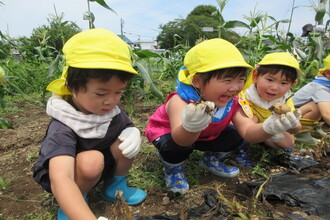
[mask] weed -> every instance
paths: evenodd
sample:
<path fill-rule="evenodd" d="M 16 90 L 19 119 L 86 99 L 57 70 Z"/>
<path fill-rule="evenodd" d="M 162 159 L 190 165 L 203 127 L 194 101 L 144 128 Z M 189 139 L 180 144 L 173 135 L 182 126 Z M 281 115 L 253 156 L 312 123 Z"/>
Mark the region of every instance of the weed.
<path fill-rule="evenodd" d="M 240 218 L 234 218 L 237 219 L 246 220 L 250 219 L 248 216 L 247 212 L 248 208 L 239 203 L 234 196 L 232 200 L 227 199 L 221 192 L 220 190 L 222 187 L 222 185 L 219 186 L 217 186 L 216 189 L 215 189 L 218 195 L 218 197 L 221 203 L 226 207 L 227 207 L 226 211 L 227 211 L 229 216 L 237 216 Z"/>
<path fill-rule="evenodd" d="M 253 167 L 252 172 L 252 174 L 256 174 L 266 178 L 268 177 L 268 174 L 266 173 L 266 169 L 260 166 L 261 165 L 255 165 L 257 166 Z"/>
<path fill-rule="evenodd" d="M 15 178 L 12 178 L 6 181 L 1 177 L 0 178 L 0 186 L 2 191 L 7 191 L 7 189 L 10 184 L 14 179 Z"/>

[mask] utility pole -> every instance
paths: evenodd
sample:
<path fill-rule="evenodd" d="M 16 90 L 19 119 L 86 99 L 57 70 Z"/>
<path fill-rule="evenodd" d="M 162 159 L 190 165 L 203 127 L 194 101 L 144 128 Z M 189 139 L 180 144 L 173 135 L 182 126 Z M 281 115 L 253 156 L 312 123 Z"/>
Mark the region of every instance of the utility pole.
<path fill-rule="evenodd" d="M 124 33 L 123 29 L 124 23 L 124 21 L 121 17 L 120 21 L 121 33 L 121 37 L 122 39 L 124 35 L 122 34 Z"/>

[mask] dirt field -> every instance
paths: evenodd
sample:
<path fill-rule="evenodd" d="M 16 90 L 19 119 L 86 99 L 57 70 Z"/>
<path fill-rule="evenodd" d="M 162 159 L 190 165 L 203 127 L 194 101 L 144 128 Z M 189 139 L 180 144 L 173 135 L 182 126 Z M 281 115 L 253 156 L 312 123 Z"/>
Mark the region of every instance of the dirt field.
<path fill-rule="evenodd" d="M 284 201 L 255 200 L 255 192 L 245 184 L 253 181 L 262 179 L 262 177 L 253 173 L 251 168 L 240 167 L 242 173 L 236 178 L 228 179 L 220 178 L 206 172 L 197 177 L 199 184 L 192 185 L 189 194 L 179 197 L 167 193 L 166 189 L 162 186 L 145 189 L 148 194 L 147 199 L 140 205 L 125 209 L 125 205 L 113 204 L 103 201 L 98 187 L 90 193 L 89 198 L 90 206 L 97 216 L 103 215 L 113 219 L 133 219 L 132 214 L 138 219 L 220 219 L 213 217 L 223 209 L 224 219 L 245 219 L 240 213 L 249 214 L 248 219 L 292 219 L 287 214 L 296 214 L 308 219 L 325 219 L 318 216 L 314 216 L 304 212 L 299 206 L 290 206 Z M 4 180 L 1 184 L 0 199 L 0 219 L 56 219 L 55 215 L 58 206 L 51 195 L 42 190 L 40 186 L 33 181 L 32 174 L 32 168 L 37 156 L 39 148 L 50 118 L 45 113 L 43 106 L 37 103 L 21 101 L 15 104 L 22 111 L 5 116 L 12 124 L 14 129 L 0 130 L 0 177 Z M 329 178 L 330 173 L 329 169 L 330 165 L 329 157 L 325 155 L 323 149 L 329 145 L 326 139 L 322 146 L 313 147 L 313 151 L 308 151 L 303 154 L 310 154 L 321 164 L 312 168 L 301 171 L 302 174 L 311 174 Z M 207 189 L 218 190 L 218 197 L 224 196 L 228 201 L 221 199 L 218 203 L 218 208 L 209 211 L 201 208 L 205 202 L 203 196 Z M 135 122 L 141 131 L 149 116 L 156 106 L 140 106 L 134 117 Z M 151 151 L 139 155 L 136 162 L 148 160 L 157 164 L 155 152 L 151 145 L 146 142 L 146 138 L 143 138 L 143 147 L 149 147 Z M 268 173 L 277 173 L 282 172 L 287 168 L 277 165 L 265 168 Z M 193 210 L 203 214 L 198 217 L 191 218 Z M 303 151 L 293 150 L 294 154 L 301 154 Z M 237 204 L 232 209 L 228 208 L 230 204 Z M 144 169 L 160 169 L 162 168 L 147 167 Z M 233 159 L 227 162 L 237 165 Z"/>

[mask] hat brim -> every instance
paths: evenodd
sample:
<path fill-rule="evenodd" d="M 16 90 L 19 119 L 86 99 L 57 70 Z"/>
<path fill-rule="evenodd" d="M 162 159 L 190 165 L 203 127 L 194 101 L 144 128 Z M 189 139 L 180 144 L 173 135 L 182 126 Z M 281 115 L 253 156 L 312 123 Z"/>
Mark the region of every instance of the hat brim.
<path fill-rule="evenodd" d="M 78 68 L 93 69 L 110 69 L 123 71 L 135 74 L 139 74 L 138 73 L 132 66 L 128 66 L 127 64 L 123 64 L 116 62 L 110 62 L 112 63 L 106 62 L 82 62 L 78 64 L 72 64 L 72 62 L 69 66 Z"/>
<path fill-rule="evenodd" d="M 253 69 L 253 67 L 246 63 L 245 64 L 240 61 L 233 61 L 231 62 L 227 62 L 224 64 L 221 63 L 221 64 L 216 65 L 208 66 L 204 68 L 199 71 L 200 73 L 212 71 L 213 70 L 222 69 L 236 67 L 244 67 L 249 69 Z"/>

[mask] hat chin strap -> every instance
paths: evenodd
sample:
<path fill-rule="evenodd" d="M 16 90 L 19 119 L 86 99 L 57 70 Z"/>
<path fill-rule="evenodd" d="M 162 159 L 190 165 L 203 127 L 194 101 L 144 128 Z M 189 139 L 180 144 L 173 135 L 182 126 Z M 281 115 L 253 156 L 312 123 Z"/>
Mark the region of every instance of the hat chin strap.
<path fill-rule="evenodd" d="M 204 101 L 205 99 L 202 93 L 193 83 L 191 79 L 189 79 L 192 86 L 196 91 L 200 98 L 200 100 Z"/>

